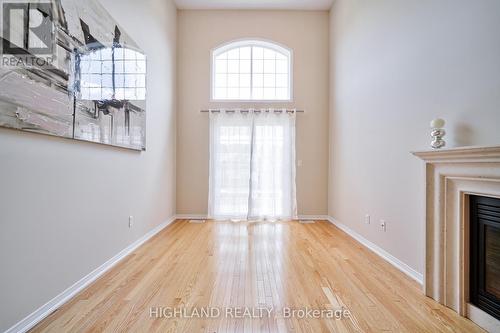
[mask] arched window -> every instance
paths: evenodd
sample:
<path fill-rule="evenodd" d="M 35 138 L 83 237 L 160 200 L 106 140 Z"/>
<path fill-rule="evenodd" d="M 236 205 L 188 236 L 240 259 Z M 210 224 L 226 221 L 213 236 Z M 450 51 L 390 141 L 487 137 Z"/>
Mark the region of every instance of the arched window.
<path fill-rule="evenodd" d="M 277 100 L 284 101 L 291 100 L 291 70 L 292 66 L 291 51 L 274 43 L 256 40 L 246 40 L 229 43 L 216 49 L 212 52 L 212 100 L 246 100 L 251 101 L 268 100 Z"/>

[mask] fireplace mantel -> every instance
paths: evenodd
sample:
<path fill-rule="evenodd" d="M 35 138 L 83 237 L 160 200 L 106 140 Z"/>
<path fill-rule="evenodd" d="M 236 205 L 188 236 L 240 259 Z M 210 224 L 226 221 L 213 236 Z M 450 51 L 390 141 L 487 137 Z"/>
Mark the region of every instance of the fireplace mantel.
<path fill-rule="evenodd" d="M 487 330 L 500 327 L 499 321 L 469 303 L 469 206 L 468 201 L 470 195 L 480 195 L 500 198 L 500 145 L 498 146 L 465 147 L 412 152 L 412 154 L 425 161 L 426 196 L 425 201 L 425 241 L 425 261 L 424 290 L 425 294 L 442 304 L 469 318 Z"/>
<path fill-rule="evenodd" d="M 444 162 L 448 163 L 453 162 L 500 162 L 500 145 L 498 146 L 479 146 L 463 147 L 442 149 L 417 151 L 411 153 L 428 163 L 437 163 Z"/>

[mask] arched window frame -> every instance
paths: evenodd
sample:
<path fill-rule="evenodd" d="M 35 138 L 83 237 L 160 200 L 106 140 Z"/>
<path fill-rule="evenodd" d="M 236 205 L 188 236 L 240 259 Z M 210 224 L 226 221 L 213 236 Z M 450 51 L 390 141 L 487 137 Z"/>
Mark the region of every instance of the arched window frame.
<path fill-rule="evenodd" d="M 211 55 L 210 62 L 211 66 L 210 91 L 210 100 L 214 102 L 245 102 L 256 103 L 263 102 L 261 103 L 284 102 L 293 102 L 293 51 L 289 48 L 281 44 L 272 41 L 260 39 L 242 39 L 240 40 L 234 40 L 218 46 L 211 51 Z M 215 65 L 216 57 L 233 49 L 244 47 L 252 47 L 252 46 L 270 49 L 283 55 L 288 58 L 288 99 L 218 99 L 214 97 L 215 81 L 216 75 L 215 70 Z M 253 69 L 251 69 L 250 75 L 253 76 Z M 251 91 L 253 89 L 251 81 L 250 87 Z M 250 95 L 252 96 L 252 91 Z"/>

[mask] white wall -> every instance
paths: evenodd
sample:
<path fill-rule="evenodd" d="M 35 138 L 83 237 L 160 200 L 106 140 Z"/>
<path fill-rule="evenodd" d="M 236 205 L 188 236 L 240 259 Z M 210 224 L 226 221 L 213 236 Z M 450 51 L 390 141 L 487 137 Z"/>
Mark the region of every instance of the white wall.
<path fill-rule="evenodd" d="M 201 109 L 224 107 L 294 107 L 307 110 L 305 114 L 299 114 L 297 121 L 297 159 L 302 161 L 302 167 L 297 167 L 297 197 L 299 214 L 327 214 L 328 137 L 328 12 L 314 11 L 179 11 L 178 42 L 178 103 L 177 190 L 177 214 L 207 214 L 209 158 L 208 141 L 209 136 L 208 115 L 199 113 Z M 293 50 L 294 62 L 293 73 L 294 99 L 293 103 L 210 103 L 210 51 L 222 43 L 243 38 L 258 38 L 271 40 L 285 45 Z"/>
<path fill-rule="evenodd" d="M 51 299 L 149 231 L 175 214 L 175 78 L 176 10 L 171 0 L 124 1 L 100 0 L 112 15 L 144 50 L 148 57 L 147 151 L 140 153 L 128 150 L 4 129 L 0 128 L 0 332 L 6 329 Z M 135 224 L 132 229 L 128 228 L 128 215 L 135 215 Z"/>
<path fill-rule="evenodd" d="M 428 149 L 430 143 L 428 122 L 439 115 L 447 120 L 447 141 L 450 146 L 500 144 L 500 1 L 492 0 L 379 0 L 337 0 L 332 8 L 330 37 L 331 45 L 329 214 L 417 270 L 423 273 L 424 221 L 424 180 L 421 162 L 408 153 L 413 150 Z M 387 232 L 381 232 L 378 219 L 387 219 Z M 372 222 L 369 226 L 363 222 L 365 213 L 371 214 Z"/>

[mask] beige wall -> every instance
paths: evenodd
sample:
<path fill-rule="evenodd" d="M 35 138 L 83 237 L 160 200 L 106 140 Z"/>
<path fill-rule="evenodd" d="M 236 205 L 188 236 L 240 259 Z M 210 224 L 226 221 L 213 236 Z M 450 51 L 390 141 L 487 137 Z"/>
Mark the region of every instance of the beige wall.
<path fill-rule="evenodd" d="M 105 7 L 145 51 L 148 57 L 147 152 L 142 153 L 101 145 L 80 142 L 0 128 L 0 303 L 0 331 L 3 331 L 57 295 L 152 229 L 175 214 L 175 66 L 176 10 L 170 0 L 125 1 L 101 0 Z M 132 230 L 128 228 L 128 215 L 136 216 Z"/>
<path fill-rule="evenodd" d="M 299 214 L 327 214 L 328 138 L 328 12 L 274 11 L 179 11 L 178 20 L 178 111 L 177 176 L 177 214 L 206 214 L 208 197 L 208 163 L 209 159 L 208 146 L 209 131 L 207 114 L 200 114 L 199 109 L 222 107 L 294 107 L 307 110 L 297 118 L 297 159 L 302 161 L 302 167 L 297 167 L 297 197 Z M 294 103 L 256 104 L 210 103 L 210 50 L 227 41 L 244 38 L 260 38 L 274 41 L 285 45 L 293 50 L 294 58 Z"/>
<path fill-rule="evenodd" d="M 338 220 L 420 272 L 423 272 L 424 180 L 421 162 L 408 152 L 429 148 L 429 121 L 439 115 L 448 121 L 446 140 L 450 146 L 491 144 L 500 144 L 500 2 L 493 0 L 405 0 L 336 0 L 331 13 L 331 83 L 329 213 Z M 387 231 L 383 232 L 378 224 L 380 219 L 387 220 Z M 372 215 L 372 224 L 366 225 L 363 218 L 367 213 Z"/>

